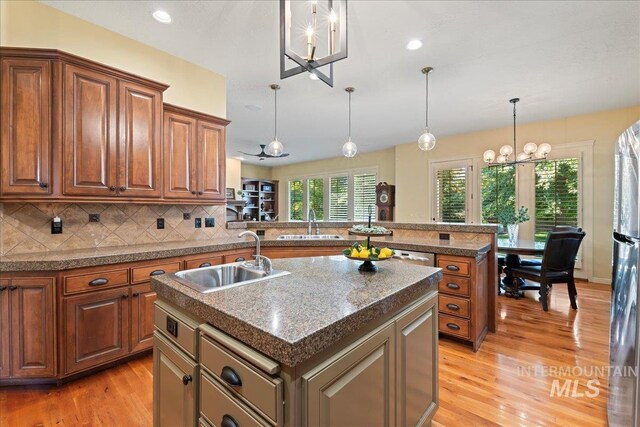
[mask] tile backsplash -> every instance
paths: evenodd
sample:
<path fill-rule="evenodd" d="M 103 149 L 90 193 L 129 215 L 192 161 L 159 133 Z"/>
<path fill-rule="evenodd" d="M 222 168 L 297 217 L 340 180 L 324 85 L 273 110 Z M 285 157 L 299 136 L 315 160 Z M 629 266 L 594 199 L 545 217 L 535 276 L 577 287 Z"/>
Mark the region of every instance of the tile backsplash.
<path fill-rule="evenodd" d="M 203 240 L 213 238 L 228 238 L 237 234 L 236 230 L 227 230 L 225 226 L 226 206 L 138 204 L 86 204 L 64 203 L 0 203 L 0 255 L 8 255 L 24 253 L 140 244 L 149 243 Z M 51 219 L 58 214 L 63 222 L 63 234 L 51 234 Z M 215 227 L 206 228 L 203 221 L 207 217 L 215 217 Z M 100 222 L 89 222 L 89 214 L 100 214 Z M 165 229 L 157 229 L 156 222 L 157 218 L 164 218 Z M 194 228 L 194 218 L 202 218 L 202 228 Z M 183 219 L 183 213 L 191 213 L 191 218 L 187 220 Z"/>

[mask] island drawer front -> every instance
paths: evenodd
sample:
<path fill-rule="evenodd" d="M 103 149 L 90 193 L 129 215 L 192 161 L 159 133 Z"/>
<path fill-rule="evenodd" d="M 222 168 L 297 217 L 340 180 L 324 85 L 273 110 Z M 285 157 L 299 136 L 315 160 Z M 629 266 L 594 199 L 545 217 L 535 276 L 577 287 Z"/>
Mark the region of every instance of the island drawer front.
<path fill-rule="evenodd" d="M 181 348 L 193 358 L 197 360 L 197 325 L 185 318 L 180 314 L 174 312 L 168 307 L 160 301 L 156 301 L 154 312 L 154 320 L 156 329 L 162 332 L 163 335 Z"/>
<path fill-rule="evenodd" d="M 207 257 L 203 257 L 195 259 L 185 260 L 185 269 L 187 270 L 206 267 L 223 264 L 223 256 L 209 256 Z"/>
<path fill-rule="evenodd" d="M 151 276 L 156 275 L 167 273 L 173 273 L 179 271 L 181 268 L 181 262 L 179 261 L 168 263 L 144 266 L 145 267 L 138 267 L 132 268 L 132 283 L 137 283 L 148 282 Z"/>
<path fill-rule="evenodd" d="M 438 267 L 443 269 L 443 273 L 460 276 L 469 276 L 471 271 L 471 261 L 461 257 L 437 256 L 437 267 Z"/>
<path fill-rule="evenodd" d="M 229 390 L 245 399 L 265 416 L 278 424 L 282 424 L 282 413 L 283 383 L 281 379 L 270 377 L 207 337 L 200 335 L 200 364 L 207 370 L 220 382 L 226 385 Z M 241 382 L 241 386 L 232 386 L 230 382 L 222 378 L 229 378 L 229 374 L 236 375 Z"/>
<path fill-rule="evenodd" d="M 456 336 L 463 338 L 470 338 L 470 322 L 471 321 L 444 314 L 439 314 L 439 330 L 440 332 Z"/>
<path fill-rule="evenodd" d="M 463 317 L 468 319 L 470 314 L 470 301 L 464 298 L 454 297 L 443 294 L 439 296 L 439 312 L 444 314 L 448 314 L 456 316 Z"/>
<path fill-rule="evenodd" d="M 201 371 L 200 378 L 200 410 L 202 417 L 209 423 L 215 426 L 220 426 L 235 425 L 244 427 L 259 426 L 269 426 L 270 424 L 261 419 L 259 415 L 254 412 L 247 406 L 227 392 L 224 386 L 218 383 L 218 381 L 207 374 Z M 226 423 L 223 425 L 223 418 L 227 417 Z"/>
<path fill-rule="evenodd" d="M 470 296 L 470 279 L 453 276 L 447 274 L 443 274 L 443 278 L 439 283 L 439 292 L 459 296 Z"/>
<path fill-rule="evenodd" d="M 121 269 L 94 271 L 90 273 L 65 277 L 64 282 L 64 295 L 112 288 L 129 285 L 128 268 Z"/>

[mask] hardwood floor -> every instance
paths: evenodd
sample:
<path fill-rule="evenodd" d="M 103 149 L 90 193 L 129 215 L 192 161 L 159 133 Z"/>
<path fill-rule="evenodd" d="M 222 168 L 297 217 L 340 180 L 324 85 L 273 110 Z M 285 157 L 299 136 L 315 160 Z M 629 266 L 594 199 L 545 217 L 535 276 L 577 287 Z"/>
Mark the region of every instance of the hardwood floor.
<path fill-rule="evenodd" d="M 499 320 L 497 333 L 488 335 L 479 352 L 473 353 L 469 346 L 446 339 L 440 340 L 440 405 L 433 426 L 538 426 L 542 425 L 581 426 L 606 426 L 607 377 L 599 372 L 591 372 L 594 366 L 602 367 L 608 364 L 608 348 L 609 286 L 578 282 L 578 311 L 571 311 L 565 285 L 554 285 L 548 313 L 544 313 L 536 298 L 538 292 L 528 292 L 526 298 L 515 300 L 503 296 L 499 298 Z M 0 427 L 40 426 L 152 426 L 152 356 L 147 356 L 117 367 L 59 387 L 24 388 L 20 387 L 0 389 Z M 593 379 L 599 380 L 598 397 L 550 397 L 551 386 L 557 377 L 563 386 L 565 379 L 578 380 L 577 393 L 591 393 L 586 381 Z M 549 376 L 519 375 L 518 367 L 583 368 L 585 375 Z"/>

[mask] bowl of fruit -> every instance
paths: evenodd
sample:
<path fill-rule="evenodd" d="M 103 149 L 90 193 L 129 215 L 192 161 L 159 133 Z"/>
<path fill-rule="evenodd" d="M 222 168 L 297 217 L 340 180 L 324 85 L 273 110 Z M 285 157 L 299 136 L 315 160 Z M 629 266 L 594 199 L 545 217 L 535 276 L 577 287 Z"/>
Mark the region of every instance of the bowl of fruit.
<path fill-rule="evenodd" d="M 394 251 L 386 247 L 381 248 L 372 246 L 368 247 L 366 241 L 361 243 L 359 242 L 344 250 L 343 253 L 346 258 L 365 262 L 359 267 L 359 271 L 367 271 L 374 272 L 378 270 L 378 267 L 372 262 L 388 260 L 394 255 Z"/>

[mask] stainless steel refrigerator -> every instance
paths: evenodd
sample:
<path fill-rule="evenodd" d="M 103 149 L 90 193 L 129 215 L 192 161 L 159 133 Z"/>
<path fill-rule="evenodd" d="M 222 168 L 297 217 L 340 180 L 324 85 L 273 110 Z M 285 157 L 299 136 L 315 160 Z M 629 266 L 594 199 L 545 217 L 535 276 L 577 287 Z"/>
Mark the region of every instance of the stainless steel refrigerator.
<path fill-rule="evenodd" d="M 640 152 L 640 120 L 620 135 L 616 146 L 615 167 L 614 219 L 612 288 L 609 359 L 611 368 L 609 374 L 608 422 L 610 426 L 638 426 L 640 422 L 640 389 L 637 375 L 640 359 L 640 353 L 638 303 L 640 255 L 640 204 L 639 200 Z"/>

